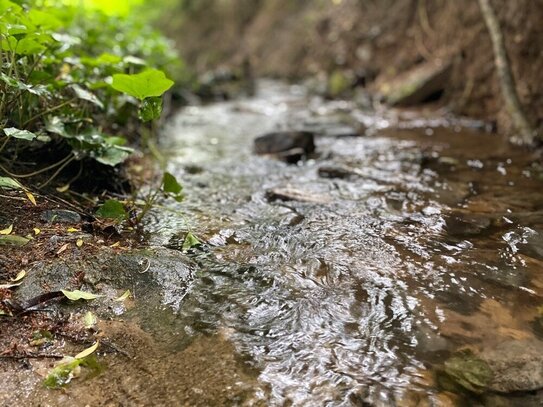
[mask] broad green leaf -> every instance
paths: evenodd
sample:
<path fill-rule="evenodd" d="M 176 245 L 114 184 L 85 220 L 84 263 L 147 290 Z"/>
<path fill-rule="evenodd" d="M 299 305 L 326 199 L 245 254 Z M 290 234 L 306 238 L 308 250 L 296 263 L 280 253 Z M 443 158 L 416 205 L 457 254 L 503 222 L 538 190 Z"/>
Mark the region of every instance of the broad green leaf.
<path fill-rule="evenodd" d="M 139 109 L 138 112 L 139 119 L 144 122 L 153 121 L 151 120 L 159 119 L 162 113 L 162 97 L 151 97 L 143 100 Z"/>
<path fill-rule="evenodd" d="M 22 11 L 22 7 L 15 3 L 11 1 L 7 0 L 0 0 L 0 13 L 4 14 L 5 13 L 10 12 L 14 13 L 18 13 Z"/>
<path fill-rule="evenodd" d="M 0 236 L 0 246 L 4 245 L 7 246 L 23 246 L 27 244 L 30 240 L 24 237 L 15 235 L 4 235 Z"/>
<path fill-rule="evenodd" d="M 118 146 L 112 145 L 99 150 L 94 156 L 95 160 L 105 165 L 115 166 L 125 161 L 129 157 L 133 150 L 129 148 Z"/>
<path fill-rule="evenodd" d="M 95 344 L 79 353 L 75 356 L 75 359 L 82 359 L 90 355 L 96 351 L 99 345 L 99 341 L 98 340 Z"/>
<path fill-rule="evenodd" d="M 137 74 L 130 75 L 124 74 L 117 74 L 113 75 L 112 87 L 116 90 L 127 94 L 141 100 L 150 97 L 156 97 L 160 96 L 169 89 L 170 89 L 174 82 L 167 78 L 164 72 L 154 69 L 149 69 Z"/>
<path fill-rule="evenodd" d="M 29 131 L 15 128 L 11 127 L 13 128 L 4 128 L 3 130 L 6 136 L 25 140 L 30 141 L 34 140 L 37 136 L 33 133 Z"/>
<path fill-rule="evenodd" d="M 0 177 L 0 188 L 7 189 L 15 189 L 22 190 L 24 189 L 22 185 L 19 182 L 12 178 L 8 177 Z"/>
<path fill-rule="evenodd" d="M 50 13 L 45 12 L 35 8 L 31 8 L 28 12 L 26 16 L 30 23 L 36 26 L 51 29 L 56 29 L 62 26 L 62 22 L 55 16 Z"/>
<path fill-rule="evenodd" d="M 88 300 L 92 300 L 97 298 L 101 296 L 87 292 L 78 290 L 71 291 L 65 290 L 61 290 L 61 291 L 66 297 L 72 301 L 76 301 L 81 299 Z"/>
<path fill-rule="evenodd" d="M 171 173 L 167 172 L 166 171 L 163 175 L 163 185 L 162 187 L 164 192 L 169 193 L 176 195 L 180 194 L 182 190 L 182 186 L 178 183 L 177 179 Z"/>
<path fill-rule="evenodd" d="M 114 219 L 120 221 L 127 218 L 127 213 L 122 203 L 118 201 L 113 199 L 109 199 L 104 202 L 97 211 L 96 214 L 98 217 L 110 219 Z"/>
<path fill-rule="evenodd" d="M 90 91 L 86 90 L 79 86 L 74 84 L 69 87 L 74 91 L 74 92 L 78 98 L 92 103 L 99 107 L 103 110 L 104 107 L 103 103 L 92 93 Z"/>
<path fill-rule="evenodd" d="M 53 116 L 53 117 L 48 118 L 46 122 L 45 128 L 48 132 L 53 133 L 59 135 L 63 137 L 69 137 L 69 134 L 66 132 L 64 123 L 62 118 L 61 118 L 57 116 Z"/>
<path fill-rule="evenodd" d="M 202 244 L 194 235 L 192 232 L 188 232 L 184 240 L 182 247 L 182 251 L 187 251 L 193 247 L 198 246 Z"/>
<path fill-rule="evenodd" d="M 22 185 L 19 182 L 12 178 L 8 177 L 0 177 L 0 188 L 7 189 L 17 189 L 22 190 L 24 189 Z"/>

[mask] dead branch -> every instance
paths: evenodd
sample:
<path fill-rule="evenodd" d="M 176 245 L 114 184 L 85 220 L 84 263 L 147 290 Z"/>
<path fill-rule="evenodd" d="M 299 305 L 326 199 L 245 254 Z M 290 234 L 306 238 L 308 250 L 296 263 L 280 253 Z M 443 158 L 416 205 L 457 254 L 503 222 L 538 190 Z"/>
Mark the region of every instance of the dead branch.
<path fill-rule="evenodd" d="M 494 53 L 496 69 L 507 111 L 511 118 L 514 126 L 518 132 L 518 135 L 514 136 L 511 141 L 516 144 L 523 145 L 529 145 L 533 144 L 536 138 L 536 131 L 529 123 L 522 109 L 516 89 L 515 84 L 505 46 L 504 38 L 495 12 L 489 0 L 478 0 L 492 43 Z"/>

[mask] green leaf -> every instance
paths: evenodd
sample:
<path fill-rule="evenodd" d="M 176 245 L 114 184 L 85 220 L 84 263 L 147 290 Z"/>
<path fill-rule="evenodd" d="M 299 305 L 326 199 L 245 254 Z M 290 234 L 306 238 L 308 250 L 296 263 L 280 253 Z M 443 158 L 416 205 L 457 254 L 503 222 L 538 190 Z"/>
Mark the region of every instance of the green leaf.
<path fill-rule="evenodd" d="M 97 161 L 105 165 L 114 166 L 119 164 L 125 161 L 129 157 L 133 150 L 126 147 L 116 146 L 115 145 L 103 149 L 97 154 L 94 157 Z"/>
<path fill-rule="evenodd" d="M 160 118 L 162 111 L 162 97 L 150 97 L 152 98 L 147 98 L 143 100 L 140 107 L 138 111 L 138 116 L 141 121 L 146 122 L 154 120 Z"/>
<path fill-rule="evenodd" d="M 24 189 L 22 185 L 19 182 L 12 178 L 8 177 L 0 177 L 0 188 L 7 189 L 15 189 L 22 190 Z"/>
<path fill-rule="evenodd" d="M 15 235 L 4 235 L 0 236 L 0 246 L 4 245 L 5 246 L 23 246 L 27 244 L 30 240 L 24 237 Z"/>
<path fill-rule="evenodd" d="M 66 297 L 72 301 L 76 301 L 81 299 L 88 300 L 92 300 L 97 298 L 101 296 L 87 292 L 78 290 L 71 291 L 65 290 L 61 290 L 61 291 Z"/>
<path fill-rule="evenodd" d="M 176 178 L 171 173 L 167 172 L 166 171 L 163 175 L 162 188 L 165 193 L 170 193 L 175 195 L 179 195 L 182 191 L 182 187 L 178 182 Z"/>
<path fill-rule="evenodd" d="M 127 218 L 127 213 L 122 203 L 118 201 L 113 199 L 109 199 L 102 204 L 100 208 L 97 210 L 96 215 L 102 218 L 113 219 L 120 221 Z"/>
<path fill-rule="evenodd" d="M 67 357 L 62 360 L 59 364 L 52 369 L 44 381 L 44 385 L 49 388 L 58 388 L 63 386 L 69 383 L 73 377 L 73 372 L 83 361 L 82 359 L 78 359 Z"/>
<path fill-rule="evenodd" d="M 202 244 L 194 235 L 192 232 L 188 232 L 184 240 L 182 247 L 182 251 L 187 251 L 193 247 L 198 246 Z"/>
<path fill-rule="evenodd" d="M 113 75 L 113 81 L 111 86 L 116 90 L 127 94 L 141 100 L 150 97 L 156 97 L 160 96 L 170 88 L 175 83 L 167 78 L 163 72 L 155 69 L 149 69 L 137 74 L 130 75 L 124 74 L 117 74 Z"/>
<path fill-rule="evenodd" d="M 66 132 L 65 127 L 63 120 L 59 117 L 58 116 L 54 116 L 47 119 L 45 128 L 48 132 L 53 133 L 59 135 L 63 137 L 69 137 L 68 133 Z"/>
<path fill-rule="evenodd" d="M 33 133 L 29 131 L 15 128 L 11 127 L 13 128 L 4 128 L 3 130 L 6 136 L 25 140 L 30 141 L 34 140 L 37 136 Z"/>
<path fill-rule="evenodd" d="M 74 92 L 78 98 L 92 103 L 99 107 L 103 110 L 104 106 L 103 103 L 92 93 L 90 91 L 86 90 L 79 86 L 74 84 L 69 87 L 74 91 Z"/>

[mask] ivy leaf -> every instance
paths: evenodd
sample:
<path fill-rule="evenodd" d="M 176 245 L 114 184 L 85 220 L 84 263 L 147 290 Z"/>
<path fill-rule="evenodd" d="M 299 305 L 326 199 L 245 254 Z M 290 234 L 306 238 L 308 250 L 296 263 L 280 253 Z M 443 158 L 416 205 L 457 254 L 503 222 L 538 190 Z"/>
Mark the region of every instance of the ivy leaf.
<path fill-rule="evenodd" d="M 127 213 L 122 203 L 114 199 L 110 199 L 105 201 L 97 211 L 96 215 L 102 218 L 113 219 L 119 221 L 123 220 L 127 218 Z"/>
<path fill-rule="evenodd" d="M 145 98 L 154 97 L 159 97 L 170 88 L 175 83 L 167 78 L 163 71 L 153 69 L 149 69 L 137 74 L 130 75 L 126 74 L 117 74 L 113 75 L 113 80 L 111 86 L 116 90 L 127 94 L 143 101 Z"/>
<path fill-rule="evenodd" d="M 105 165 L 115 166 L 125 161 L 129 157 L 133 150 L 127 147 L 116 146 L 112 145 L 99 151 L 99 153 L 94 156 L 95 160 Z"/>
<path fill-rule="evenodd" d="M 13 128 L 4 128 L 3 130 L 6 136 L 25 140 L 30 141 L 34 140 L 37 136 L 33 133 L 29 131 L 15 128 L 11 127 Z"/>
<path fill-rule="evenodd" d="M 142 122 L 146 122 L 154 120 L 160 118 L 163 109 L 162 105 L 162 101 L 161 97 L 152 97 L 148 98 L 145 98 L 142 102 L 140 107 L 138 111 L 138 117 Z"/>
<path fill-rule="evenodd" d="M 72 301 L 76 301 L 81 299 L 88 300 L 92 300 L 97 298 L 101 296 L 87 292 L 78 290 L 71 291 L 67 290 L 61 290 L 65 297 Z"/>
<path fill-rule="evenodd" d="M 78 98 L 89 102 L 103 109 L 104 107 L 103 103 L 92 93 L 90 91 L 86 90 L 79 86 L 74 84 L 69 87 L 74 91 L 74 92 L 77 97 Z"/>

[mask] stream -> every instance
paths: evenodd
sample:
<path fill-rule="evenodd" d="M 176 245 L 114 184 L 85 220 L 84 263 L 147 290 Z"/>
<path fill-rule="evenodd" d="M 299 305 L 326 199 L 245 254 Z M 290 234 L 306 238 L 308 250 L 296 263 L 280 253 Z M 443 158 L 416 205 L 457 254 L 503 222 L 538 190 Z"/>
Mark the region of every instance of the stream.
<path fill-rule="evenodd" d="M 158 209 L 147 227 L 158 232 L 151 237 L 151 244 L 175 246 L 178 234 L 190 227 L 207 245 L 192 255 L 199 269 L 184 298 L 174 306 L 175 321 L 165 327 L 157 320 L 153 328 L 164 341 L 175 348 L 176 335 L 222 334 L 255 377 L 253 403 L 259 400 L 269 405 L 420 405 L 417 400 L 430 400 L 428 405 L 452 405 L 456 396 L 441 389 L 431 372 L 457 350 L 465 348 L 480 352 L 510 341 L 533 340 L 540 334 L 536 325 L 543 292 L 541 234 L 543 227 L 541 172 L 525 151 L 513 150 L 480 123 L 416 111 L 363 111 L 350 102 L 328 101 L 308 96 L 303 88 L 263 80 L 254 98 L 184 108 L 171 119 L 162 136 L 162 146 L 168 154 L 169 170 L 183 182 L 187 199 L 177 207 L 184 216 Z M 268 131 L 302 129 L 316 132 L 316 155 L 294 166 L 252 153 L 254 138 Z M 271 200 L 269 190 L 297 191 L 301 199 Z M 348 175 L 330 176 L 322 168 L 348 168 Z M 365 136 L 352 136 L 353 129 L 364 129 Z"/>

